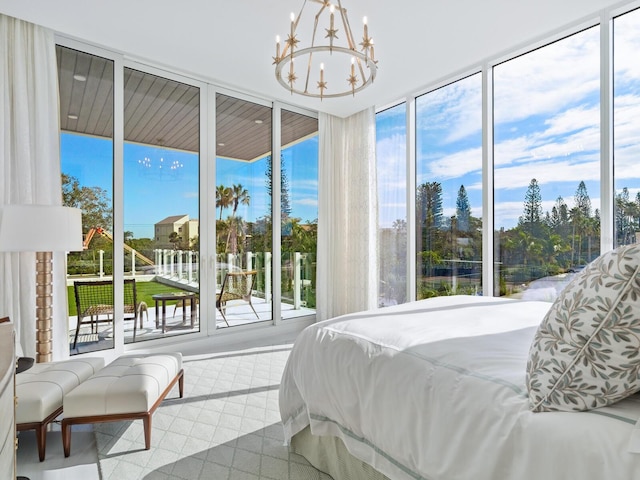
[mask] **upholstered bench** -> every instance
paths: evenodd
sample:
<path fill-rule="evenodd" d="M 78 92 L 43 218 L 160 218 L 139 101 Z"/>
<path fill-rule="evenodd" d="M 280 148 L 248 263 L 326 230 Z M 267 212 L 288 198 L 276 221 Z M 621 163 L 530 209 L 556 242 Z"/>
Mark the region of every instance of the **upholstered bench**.
<path fill-rule="evenodd" d="M 140 419 L 144 421 L 145 449 L 150 449 L 151 431 L 151 416 L 165 397 L 178 381 L 180 394 L 183 398 L 184 373 L 182 367 L 182 357 L 180 353 L 163 353 L 161 354 L 136 354 L 119 357 L 65 396 L 63 403 L 64 416 L 62 422 L 62 438 L 65 457 L 70 456 L 71 426 L 75 424 L 81 424 Z"/>
<path fill-rule="evenodd" d="M 47 425 L 63 412 L 63 397 L 94 374 L 104 366 L 104 358 L 85 358 L 46 363 L 39 363 L 16 375 L 16 394 L 17 398 L 16 413 L 16 426 L 18 431 L 36 429 L 37 447 L 40 461 L 44 461 L 45 455 Z"/>

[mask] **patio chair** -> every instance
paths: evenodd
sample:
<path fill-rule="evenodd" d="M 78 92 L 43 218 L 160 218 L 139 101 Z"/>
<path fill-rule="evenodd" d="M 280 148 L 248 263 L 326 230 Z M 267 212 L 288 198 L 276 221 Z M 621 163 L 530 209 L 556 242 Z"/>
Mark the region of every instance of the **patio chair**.
<path fill-rule="evenodd" d="M 113 298 L 113 281 L 74 281 L 74 291 L 78 320 L 72 348 L 76 348 L 80 328 L 84 323 L 90 322 L 92 332 L 98 333 L 98 322 L 112 322 L 114 313 Z M 143 328 L 142 310 L 137 300 L 137 296 L 135 279 L 125 279 L 124 284 L 124 320 L 134 319 L 133 341 L 136 337 L 137 324 L 136 319 L 140 318 L 140 328 Z M 99 320 L 100 315 L 105 315 L 107 319 Z"/>
<path fill-rule="evenodd" d="M 260 318 L 252 304 L 252 293 L 257 275 L 256 269 L 250 271 L 241 271 L 227 272 L 223 280 L 220 292 L 216 295 L 216 307 L 220 312 L 227 326 L 229 326 L 225 313 L 227 308 L 227 302 L 233 300 L 242 300 L 248 303 L 258 319 Z"/>

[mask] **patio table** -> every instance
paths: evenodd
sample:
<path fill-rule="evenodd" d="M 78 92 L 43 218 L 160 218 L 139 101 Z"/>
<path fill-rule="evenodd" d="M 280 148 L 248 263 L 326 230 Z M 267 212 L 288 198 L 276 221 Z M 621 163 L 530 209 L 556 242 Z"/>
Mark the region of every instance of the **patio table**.
<path fill-rule="evenodd" d="M 183 317 L 182 324 L 186 324 L 186 303 L 188 299 L 190 302 L 190 318 L 191 326 L 193 329 L 196 316 L 196 293 L 190 292 L 171 292 L 151 295 L 155 303 L 156 328 L 159 328 L 160 310 L 161 305 L 162 334 L 166 332 L 166 301 L 177 300 L 182 302 L 182 309 Z"/>

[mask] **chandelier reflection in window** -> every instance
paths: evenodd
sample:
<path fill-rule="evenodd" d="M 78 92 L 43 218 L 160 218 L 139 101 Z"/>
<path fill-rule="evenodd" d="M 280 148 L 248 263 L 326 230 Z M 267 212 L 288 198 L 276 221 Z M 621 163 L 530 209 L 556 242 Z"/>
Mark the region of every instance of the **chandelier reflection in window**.
<path fill-rule="evenodd" d="M 170 179 L 178 179 L 182 172 L 184 165 L 180 160 L 165 161 L 164 157 L 154 160 L 150 157 L 146 156 L 142 159 L 138 159 L 138 163 L 144 175 Z"/>

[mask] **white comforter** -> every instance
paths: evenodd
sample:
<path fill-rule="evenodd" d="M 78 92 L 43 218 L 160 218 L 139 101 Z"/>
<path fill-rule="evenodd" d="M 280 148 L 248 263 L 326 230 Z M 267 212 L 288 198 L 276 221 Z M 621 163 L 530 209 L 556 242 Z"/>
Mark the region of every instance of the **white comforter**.
<path fill-rule="evenodd" d="M 351 453 L 393 479 L 466 480 L 640 480 L 640 453 L 631 453 L 629 446 L 640 411 L 640 399 L 638 395 L 607 408 L 581 413 L 531 413 L 528 408 L 525 380 L 525 369 L 529 347 L 536 329 L 551 304 L 546 302 L 522 301 L 483 297 L 459 296 L 436 298 L 393 307 L 340 317 L 310 326 L 298 336 L 286 367 L 280 389 L 280 407 L 286 440 L 310 424 L 313 434 L 339 436 Z"/>

